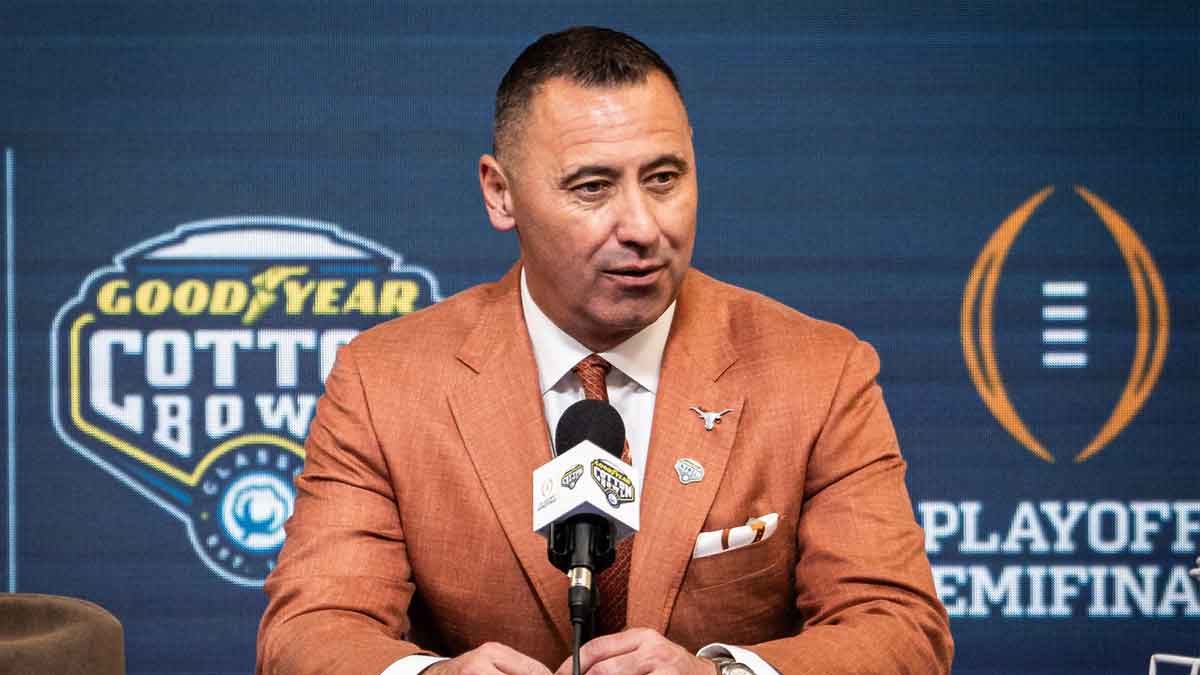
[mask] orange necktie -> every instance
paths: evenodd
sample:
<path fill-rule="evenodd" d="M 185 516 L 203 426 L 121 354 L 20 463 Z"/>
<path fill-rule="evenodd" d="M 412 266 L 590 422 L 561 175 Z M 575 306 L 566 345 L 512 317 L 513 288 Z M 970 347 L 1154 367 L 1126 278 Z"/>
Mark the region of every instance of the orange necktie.
<path fill-rule="evenodd" d="M 628 537 L 617 544 L 613 564 L 599 575 L 597 586 L 599 602 L 595 617 L 596 635 L 602 635 L 620 632 L 626 625 L 628 586 L 633 537 Z M 573 369 L 580 381 L 587 399 L 608 401 L 606 377 L 613 366 L 597 354 L 592 354 L 580 361 Z M 626 438 L 621 459 L 627 463 L 631 463 L 629 444 Z"/>

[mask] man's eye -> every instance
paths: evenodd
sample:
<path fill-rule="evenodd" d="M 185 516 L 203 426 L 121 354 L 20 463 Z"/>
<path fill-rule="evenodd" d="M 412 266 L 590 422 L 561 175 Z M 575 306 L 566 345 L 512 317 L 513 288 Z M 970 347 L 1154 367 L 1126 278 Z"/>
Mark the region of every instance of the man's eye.
<path fill-rule="evenodd" d="M 602 181 L 593 181 L 581 184 L 571 188 L 575 193 L 584 196 L 597 196 L 603 194 L 607 187 L 606 183 Z"/>
<path fill-rule="evenodd" d="M 660 189 L 673 186 L 678 178 L 677 174 L 673 172 L 660 172 L 651 175 L 647 179 L 647 184 L 651 187 Z"/>

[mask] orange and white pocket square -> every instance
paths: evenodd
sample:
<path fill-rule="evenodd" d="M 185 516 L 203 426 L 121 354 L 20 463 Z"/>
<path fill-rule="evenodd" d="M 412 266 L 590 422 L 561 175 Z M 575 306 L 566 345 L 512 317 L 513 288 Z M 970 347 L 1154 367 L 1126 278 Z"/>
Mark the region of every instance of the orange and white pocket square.
<path fill-rule="evenodd" d="M 779 513 L 771 513 L 761 516 L 750 518 L 745 525 L 720 530 L 703 532 L 698 535 L 693 552 L 693 560 L 728 552 L 767 540 L 774 534 L 778 526 Z"/>

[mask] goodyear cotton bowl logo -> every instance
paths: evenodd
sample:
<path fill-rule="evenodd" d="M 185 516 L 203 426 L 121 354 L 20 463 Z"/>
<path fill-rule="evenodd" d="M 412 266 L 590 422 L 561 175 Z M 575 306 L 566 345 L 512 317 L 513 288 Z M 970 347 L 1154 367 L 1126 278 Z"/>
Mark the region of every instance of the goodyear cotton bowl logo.
<path fill-rule="evenodd" d="M 612 508 L 618 508 L 620 504 L 633 502 L 635 498 L 635 488 L 630 478 L 614 465 L 602 459 L 594 459 L 591 463 L 591 474 L 593 479 L 603 492 Z"/>
<path fill-rule="evenodd" d="M 1149 397 L 1162 370 L 1168 345 L 1169 313 L 1166 292 L 1157 267 L 1137 233 L 1112 207 L 1084 187 L 1073 188 L 1079 200 L 1059 200 L 1037 215 L 1037 227 L 1024 227 L 1055 191 L 1050 186 L 1033 195 L 1004 221 L 988 241 L 972 269 L 962 298 L 961 337 L 966 367 L 982 399 L 998 422 L 1032 454 L 1050 463 L 1056 460 L 1050 448 L 1068 449 L 1077 463 L 1093 457 L 1129 425 Z M 997 334 L 998 321 L 1005 329 Z"/>
<path fill-rule="evenodd" d="M 425 269 L 403 265 L 399 256 L 379 245 L 344 232 L 332 225 L 299 219 L 248 217 L 190 223 L 117 254 L 114 266 L 95 271 L 82 283 L 79 294 L 60 309 L 52 327 L 52 412 L 57 431 L 72 448 L 182 521 L 201 560 L 219 576 L 240 585 L 259 586 L 273 567 L 295 499 L 293 482 L 304 464 L 302 441 L 338 349 L 369 325 L 411 312 L 439 300 L 436 280 Z"/>

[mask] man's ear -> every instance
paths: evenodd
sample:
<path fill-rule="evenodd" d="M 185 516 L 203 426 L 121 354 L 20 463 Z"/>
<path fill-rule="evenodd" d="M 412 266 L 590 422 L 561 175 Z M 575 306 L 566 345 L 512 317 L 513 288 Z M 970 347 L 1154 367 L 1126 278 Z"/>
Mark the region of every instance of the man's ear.
<path fill-rule="evenodd" d="M 491 155 L 485 154 L 479 159 L 479 178 L 484 204 L 493 227 L 500 231 L 507 231 L 513 229 L 516 225 L 515 218 L 513 214 L 513 202 L 509 179 L 497 159 Z"/>

